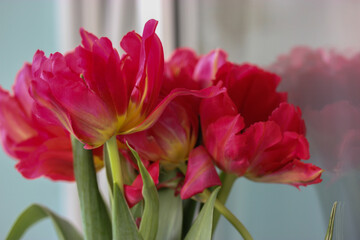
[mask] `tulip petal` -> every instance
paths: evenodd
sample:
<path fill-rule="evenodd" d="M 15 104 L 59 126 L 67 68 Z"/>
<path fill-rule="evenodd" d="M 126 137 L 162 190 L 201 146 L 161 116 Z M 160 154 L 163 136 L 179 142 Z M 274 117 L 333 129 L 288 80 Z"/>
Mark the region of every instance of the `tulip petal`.
<path fill-rule="evenodd" d="M 271 173 L 269 173 L 261 177 L 252 178 L 248 176 L 247 177 L 254 181 L 261 182 L 276 183 L 280 183 L 289 184 L 299 188 L 299 186 L 307 186 L 307 185 L 320 183 L 322 181 L 321 177 L 322 169 L 312 164 L 308 163 L 304 163 L 299 160 L 295 160 L 290 162 L 281 168 Z"/>
<path fill-rule="evenodd" d="M 234 116 L 238 115 L 238 112 L 236 107 L 233 102 L 230 98 L 227 93 L 223 93 L 211 98 L 203 99 L 200 105 L 200 109 L 201 125 L 204 132 L 207 129 L 209 124 L 214 122 L 218 119 L 224 116 Z"/>
<path fill-rule="evenodd" d="M 112 108 L 111 111 L 115 112 L 119 115 L 123 115 L 125 112 L 128 105 L 128 91 L 126 83 L 121 72 L 121 67 L 122 63 L 117 50 L 113 48 L 110 39 L 103 37 L 98 39 L 94 36 L 90 45 L 86 43 L 87 39 L 85 37 L 91 34 L 82 29 L 81 32 L 84 47 L 77 47 L 75 54 L 68 54 L 66 57 L 68 61 L 73 58 L 77 58 L 85 81 L 89 86 L 106 104 L 108 108 Z"/>
<path fill-rule="evenodd" d="M 217 49 L 212 51 L 206 55 L 200 58 L 197 64 L 193 74 L 193 77 L 195 81 L 200 83 L 201 88 L 205 88 L 211 86 L 212 84 L 212 80 L 214 80 L 216 76 L 216 74 L 219 68 L 226 62 L 227 58 L 227 53 L 221 49 Z"/>
<path fill-rule="evenodd" d="M 269 118 L 270 121 L 273 121 L 277 123 L 280 127 L 282 132 L 289 131 L 296 132 L 296 133 L 305 135 L 306 131 L 305 127 L 305 123 L 303 119 L 301 119 L 301 109 L 298 107 L 294 107 L 296 106 L 286 103 L 281 103 L 277 109 L 275 109 Z"/>
<path fill-rule="evenodd" d="M 34 101 L 31 97 L 29 91 L 29 87 L 31 80 L 31 73 L 32 75 L 31 69 L 31 65 L 29 64 L 24 64 L 24 65 L 17 75 L 15 81 L 13 88 L 14 96 L 19 102 L 27 116 L 31 116 L 32 114 L 32 109 Z"/>
<path fill-rule="evenodd" d="M 152 126 L 158 119 L 164 111 L 170 102 L 176 97 L 189 95 L 201 98 L 210 98 L 219 94 L 226 91 L 226 89 L 224 88 L 220 88 L 216 86 L 213 86 L 208 88 L 200 90 L 177 89 L 175 89 L 157 105 L 157 106 L 140 125 L 139 125 L 121 133 L 122 134 L 128 134 L 144 130 Z"/>
<path fill-rule="evenodd" d="M 281 142 L 283 138 L 280 128 L 275 122 L 271 121 L 261 122 L 256 123 L 251 126 L 243 133 L 246 138 L 247 146 L 247 151 L 246 156 L 249 160 L 250 165 L 247 171 L 250 172 L 262 171 L 266 172 L 267 169 L 263 168 L 264 161 L 269 161 L 267 162 L 273 163 L 274 158 L 267 158 L 269 157 L 264 155 L 264 153 Z M 281 150 L 284 150 L 287 152 L 287 148 Z"/>
<path fill-rule="evenodd" d="M 182 199 L 186 199 L 191 197 L 199 193 L 203 192 L 203 190 L 209 187 L 217 185 L 221 185 L 221 182 L 214 165 L 212 162 L 212 158 L 203 146 L 196 147 L 198 148 L 193 149 L 189 156 L 188 165 L 183 187 L 180 194 Z"/>
<path fill-rule="evenodd" d="M 138 104 L 145 104 L 146 107 L 142 108 L 142 113 L 147 113 L 148 109 L 152 109 L 155 105 L 161 88 L 163 76 L 163 72 L 164 60 L 163 50 L 161 42 L 158 36 L 156 35 L 155 30 L 158 23 L 157 21 L 152 19 L 147 22 L 144 27 L 142 42 L 140 50 L 139 62 L 135 85 L 132 92 L 131 97 L 131 101 Z"/>
<path fill-rule="evenodd" d="M 244 126 L 244 122 L 242 117 L 239 115 L 234 116 L 228 116 L 222 117 L 213 123 L 209 125 L 204 134 L 204 138 L 206 147 L 216 163 L 219 168 L 227 172 L 242 176 L 245 172 L 249 164 L 246 153 L 247 153 L 246 138 L 242 135 L 240 133 Z"/>
<path fill-rule="evenodd" d="M 93 47 L 94 42 L 98 40 L 98 38 L 93 34 L 86 31 L 82 28 L 80 28 L 80 33 L 82 40 L 82 44 L 85 48 L 90 49 Z"/>
<path fill-rule="evenodd" d="M 26 178 L 31 179 L 37 178 L 42 176 L 46 176 L 52 180 L 59 180 L 74 181 L 74 175 L 73 164 L 72 151 L 69 137 L 65 139 L 61 137 L 51 139 L 45 142 L 41 145 L 25 159 L 17 163 L 16 167 L 19 172 Z M 51 146 L 53 141 L 57 145 L 52 147 Z"/>
<path fill-rule="evenodd" d="M 1 133 L 2 142 L 6 151 L 7 151 L 10 155 L 12 151 L 10 149 L 14 142 L 19 142 L 29 138 L 38 134 L 32 127 L 30 122 L 32 117 L 27 115 L 14 97 L 10 96 L 9 92 L 5 91 L 0 86 L 0 123 Z"/>
<path fill-rule="evenodd" d="M 294 132 L 289 132 L 281 133 L 280 127 L 274 121 L 269 121 L 267 122 L 261 122 L 253 125 L 244 133 L 247 138 L 248 148 L 248 156 L 250 163 L 250 165 L 245 175 L 248 178 L 255 181 L 263 181 L 267 180 L 267 175 L 271 175 L 275 172 L 279 171 L 279 169 L 289 169 L 285 167 L 292 164 L 292 162 L 297 162 L 301 159 L 309 159 L 309 146 L 305 137 Z M 280 176 L 287 177 L 285 173 Z M 280 182 L 280 177 L 276 180 Z M 282 181 L 287 181 L 287 179 L 283 179 Z"/>
<path fill-rule="evenodd" d="M 280 93 L 276 92 L 276 88 L 280 82 L 280 78 L 276 75 L 251 65 L 246 64 L 242 65 L 237 65 L 230 63 L 226 63 L 219 70 L 217 74 L 217 81 L 223 81 L 229 95 L 237 107 L 240 114 L 244 117 L 246 126 L 249 126 L 253 123 L 260 121 L 266 121 L 273 111 L 274 109 L 278 107 L 280 103 L 287 100 L 287 93 Z"/>
<path fill-rule="evenodd" d="M 184 48 L 177 48 L 172 54 L 169 60 L 165 62 L 164 69 L 164 80 L 161 91 L 163 95 L 168 95 L 173 89 L 180 88 L 184 88 L 188 89 L 197 90 L 201 89 L 200 83 L 193 79 L 193 73 L 196 65 L 198 61 L 198 58 L 196 54 L 192 49 Z"/>

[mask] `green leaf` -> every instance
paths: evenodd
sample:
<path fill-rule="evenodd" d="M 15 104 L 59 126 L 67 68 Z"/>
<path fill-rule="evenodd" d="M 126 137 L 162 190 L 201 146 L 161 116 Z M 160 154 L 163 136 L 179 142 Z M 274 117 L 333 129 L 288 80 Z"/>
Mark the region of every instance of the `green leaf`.
<path fill-rule="evenodd" d="M 332 240 L 334 227 L 335 219 L 336 210 L 337 206 L 337 202 L 335 201 L 332 208 L 327 231 L 325 238 L 325 240 Z"/>
<path fill-rule="evenodd" d="M 72 137 L 72 142 L 74 161 L 74 169 L 80 204 L 81 209 L 84 232 L 86 240 L 96 240 L 100 239 L 105 240 L 112 240 L 112 234 L 111 223 L 108 210 L 100 193 L 98 188 L 96 172 L 94 167 L 92 151 L 84 149 L 84 145 L 76 139 Z"/>
<path fill-rule="evenodd" d="M 221 187 L 217 187 L 212 193 L 206 202 L 195 221 L 193 225 L 186 236 L 185 240 L 211 240 L 212 232 L 213 216 L 214 206 L 216 199 L 218 193 Z"/>
<path fill-rule="evenodd" d="M 47 208 L 37 204 L 33 204 L 24 211 L 21 214 L 17 219 L 11 229 L 6 238 L 6 240 L 16 240 L 20 239 L 27 229 L 40 220 L 44 218 L 49 217 L 54 225 L 57 235 L 60 240 L 66 240 L 70 239 L 75 240 L 79 240 L 83 239 L 79 232 L 67 221 L 57 215 Z"/>
<path fill-rule="evenodd" d="M 139 167 L 140 173 L 142 177 L 143 183 L 143 187 L 142 192 L 144 199 L 145 204 L 142 219 L 140 225 L 140 232 L 143 238 L 147 240 L 154 240 L 157 234 L 159 222 L 159 198 L 156 187 L 150 175 L 144 166 L 137 152 L 133 149 L 127 144 L 132 153 L 136 159 Z"/>
<path fill-rule="evenodd" d="M 159 222 L 159 226 L 157 234 L 157 240 L 169 239 L 174 240 L 181 240 L 182 222 L 183 215 L 182 208 L 182 201 L 179 196 L 175 197 L 174 194 L 174 190 L 170 189 L 164 189 L 159 191 L 160 210 L 159 214 L 161 221 Z"/>
<path fill-rule="evenodd" d="M 127 204 L 123 194 L 122 194 L 118 185 L 114 183 L 114 187 L 113 214 L 113 232 L 114 240 L 118 240 L 122 239 L 127 240 L 141 240 L 142 238 L 139 232 L 130 210 Z"/>

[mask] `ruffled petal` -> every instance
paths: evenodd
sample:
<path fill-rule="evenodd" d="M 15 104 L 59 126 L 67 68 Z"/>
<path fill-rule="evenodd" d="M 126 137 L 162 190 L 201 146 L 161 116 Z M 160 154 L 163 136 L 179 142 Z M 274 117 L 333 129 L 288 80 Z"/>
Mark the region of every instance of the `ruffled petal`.
<path fill-rule="evenodd" d="M 104 101 L 108 108 L 111 108 L 111 111 L 115 112 L 120 116 L 125 113 L 128 105 L 128 86 L 126 81 L 123 77 L 121 70 L 122 66 L 122 62 L 116 49 L 113 48 L 111 41 L 107 38 L 103 37 L 99 39 L 82 29 L 80 30 L 83 40 L 82 42 L 85 47 L 78 47 L 74 54 L 67 54 L 67 60 L 77 58 L 84 80 L 91 90 Z M 93 36 L 91 44 L 87 44 L 86 41 L 89 41 L 89 36 Z"/>
<path fill-rule="evenodd" d="M 247 147 L 247 151 L 246 156 L 249 161 L 249 168 L 246 172 L 256 172 L 263 171 L 265 174 L 268 169 L 263 167 L 264 161 L 269 161 L 267 162 L 273 163 L 273 158 L 269 159 L 265 152 L 274 147 L 282 141 L 283 137 L 280 127 L 276 123 L 272 121 L 267 122 L 259 122 L 254 124 L 247 129 L 244 133 L 246 139 Z M 288 151 L 286 148 L 282 150 Z"/>
<path fill-rule="evenodd" d="M 269 118 L 270 121 L 273 121 L 277 123 L 280 127 L 282 132 L 291 131 L 291 132 L 295 132 L 299 134 L 305 135 L 306 131 L 304 120 L 301 117 L 301 109 L 298 107 L 294 107 L 296 106 L 286 103 L 281 103 L 277 109 L 275 109 Z"/>
<path fill-rule="evenodd" d="M 244 128 L 244 123 L 242 118 L 239 114 L 235 116 L 228 116 L 222 117 L 213 123 L 209 125 L 204 134 L 204 139 L 205 145 L 209 152 L 212 156 L 218 167 L 225 171 L 241 176 L 244 174 L 249 164 L 245 154 L 244 153 L 247 149 L 247 148 L 244 136 L 239 133 Z"/>
<path fill-rule="evenodd" d="M 65 137 L 60 136 L 46 140 L 38 144 L 34 145 L 35 139 L 32 140 L 33 149 L 32 152 L 17 163 L 16 167 L 19 172 L 26 178 L 31 179 L 37 178 L 43 176 L 47 177 L 52 180 L 57 180 L 74 181 L 73 160 L 71 144 L 69 136 Z"/>
<path fill-rule="evenodd" d="M 273 111 L 274 109 L 278 107 L 280 103 L 287 100 L 287 93 L 280 93 L 276 92 L 276 88 L 280 82 L 280 78 L 276 75 L 265 71 L 255 66 L 246 64 L 242 65 L 237 65 L 230 63 L 226 63 L 219 70 L 217 74 L 217 81 L 223 81 L 229 95 L 232 100 L 237 107 L 239 113 L 244 117 L 246 126 L 249 126 L 254 123 L 260 121 L 266 121 Z"/>
<path fill-rule="evenodd" d="M 30 95 L 29 91 L 29 87 L 32 79 L 32 76 L 31 65 L 26 63 L 18 73 L 15 79 L 15 82 L 13 88 L 14 96 L 22 107 L 23 110 L 27 117 L 32 115 L 32 109 L 34 101 Z"/>
<path fill-rule="evenodd" d="M 234 116 L 238 115 L 238 112 L 236 107 L 230 98 L 227 93 L 223 93 L 211 98 L 205 99 L 202 100 L 200 107 L 200 113 L 201 123 L 202 129 L 204 134 L 209 124 L 224 116 Z"/>

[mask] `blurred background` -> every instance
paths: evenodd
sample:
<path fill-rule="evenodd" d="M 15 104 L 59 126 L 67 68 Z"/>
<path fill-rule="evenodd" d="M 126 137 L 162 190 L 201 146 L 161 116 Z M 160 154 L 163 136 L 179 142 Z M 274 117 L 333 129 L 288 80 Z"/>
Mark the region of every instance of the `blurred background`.
<path fill-rule="evenodd" d="M 10 89 L 16 74 L 25 61 L 31 61 L 36 49 L 42 49 L 47 54 L 58 51 L 65 52 L 80 44 L 78 30 L 81 26 L 99 36 L 108 36 L 117 48 L 121 37 L 128 31 L 135 30 L 141 33 L 144 24 L 150 17 L 159 20 L 158 33 L 163 43 L 166 57 L 175 47 L 185 46 L 194 48 L 199 54 L 204 54 L 215 48 L 221 48 L 228 52 L 230 60 L 239 63 L 248 62 L 262 66 L 282 76 L 281 90 L 289 92 L 289 101 L 301 107 L 307 124 L 311 155 L 310 161 L 326 170 L 323 183 L 298 190 L 291 186 L 255 183 L 244 179 L 238 179 L 227 203 L 228 208 L 243 222 L 255 239 L 324 239 L 332 203 L 336 200 L 341 202 L 335 225 L 335 239 L 360 239 L 360 231 L 356 224 L 360 222 L 359 156 L 360 152 L 360 58 L 358 54 L 360 47 L 360 33 L 356 27 L 360 20 L 360 0 L 316 0 L 312 1 L 292 0 L 136 0 L 53 0 L 0 0 L 0 82 L 4 89 Z M 81 224 L 77 207 L 77 196 L 74 184 L 53 182 L 46 179 L 26 180 L 14 169 L 15 161 L 0 152 L 0 239 L 4 239 L 8 230 L 22 210 L 35 201 L 45 205 L 74 222 L 80 228 Z M 38 224 L 25 235 L 24 239 L 57 239 L 49 219 Z M 222 218 L 213 239 L 239 239 L 236 230 Z M 308 46 L 293 49 L 298 46 Z"/>

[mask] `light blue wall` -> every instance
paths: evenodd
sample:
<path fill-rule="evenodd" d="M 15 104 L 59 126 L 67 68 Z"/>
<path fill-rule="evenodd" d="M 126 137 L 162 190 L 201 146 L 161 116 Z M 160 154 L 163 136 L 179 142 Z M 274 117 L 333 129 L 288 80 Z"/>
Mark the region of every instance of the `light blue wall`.
<path fill-rule="evenodd" d="M 57 50 L 55 43 L 55 1 L 43 0 L 0 0 L 0 83 L 5 89 L 9 89 L 13 83 L 15 75 L 25 61 L 31 61 L 33 55 L 37 49 L 43 49 L 47 54 Z M 0 239 L 4 239 L 10 227 L 20 213 L 29 205 L 34 202 L 43 204 L 61 214 L 61 188 L 63 183 L 55 183 L 46 179 L 26 180 L 14 169 L 15 161 L 11 159 L 2 151 L 0 151 Z M 57 239 L 49 219 L 38 224 L 27 233 L 23 239 L 42 240 Z"/>
<path fill-rule="evenodd" d="M 301 187 L 300 191 L 294 187 L 288 185 L 259 183 L 250 181 L 244 178 L 239 178 L 235 183 L 226 205 L 242 222 L 252 235 L 255 240 L 285 240 L 324 239 L 326 231 L 326 223 L 323 218 L 321 211 L 322 207 L 317 195 L 315 186 Z M 222 217 L 221 218 L 214 238 L 215 240 L 232 239 L 239 239 L 237 231 Z"/>

